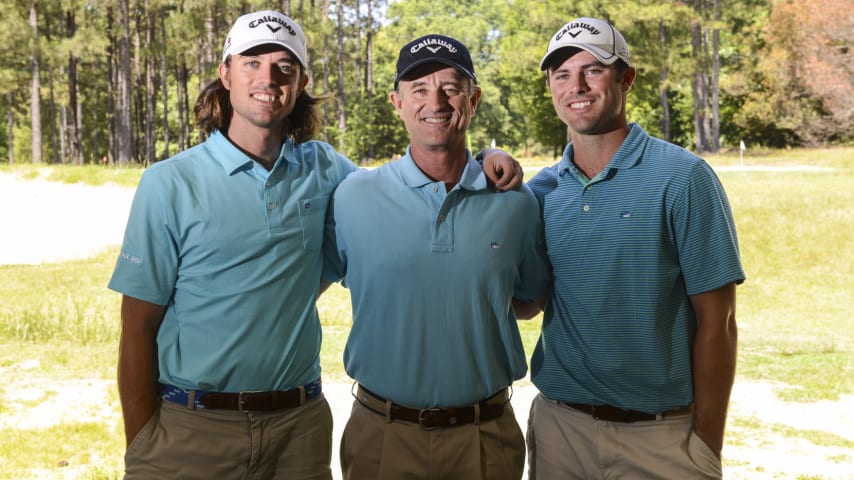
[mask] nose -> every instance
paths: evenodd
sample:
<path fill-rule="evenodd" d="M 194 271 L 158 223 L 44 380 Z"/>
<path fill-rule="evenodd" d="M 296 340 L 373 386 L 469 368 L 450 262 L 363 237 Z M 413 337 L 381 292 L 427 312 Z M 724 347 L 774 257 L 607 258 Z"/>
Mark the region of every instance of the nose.
<path fill-rule="evenodd" d="M 447 105 L 449 97 L 443 89 L 440 88 L 436 89 L 430 89 L 433 90 L 429 92 L 426 103 L 433 111 L 438 111 L 443 109 L 443 107 Z"/>
<path fill-rule="evenodd" d="M 567 93 L 572 94 L 576 94 L 586 92 L 588 89 L 583 72 L 581 72 L 570 75 L 567 84 Z"/>
<path fill-rule="evenodd" d="M 257 70 L 257 80 L 264 85 L 278 85 L 279 80 L 278 80 L 281 75 L 279 67 L 271 62 L 269 63 L 265 63 Z"/>

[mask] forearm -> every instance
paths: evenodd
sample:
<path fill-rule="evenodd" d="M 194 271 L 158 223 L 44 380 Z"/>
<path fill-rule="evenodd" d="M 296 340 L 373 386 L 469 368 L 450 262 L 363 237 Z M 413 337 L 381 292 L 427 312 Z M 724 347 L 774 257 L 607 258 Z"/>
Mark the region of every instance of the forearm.
<path fill-rule="evenodd" d="M 734 310 L 734 286 L 723 287 L 732 290 L 732 302 L 726 302 L 713 309 L 708 309 L 703 313 L 698 312 L 698 331 L 694 343 L 693 362 L 694 394 L 695 408 L 693 422 L 693 429 L 719 457 L 722 449 L 729 399 L 734 380 L 736 367 L 737 333 Z"/>
<path fill-rule="evenodd" d="M 159 317 L 141 318 L 139 311 L 131 311 L 135 302 L 124 299 L 122 307 L 122 332 L 120 340 L 117 377 L 119 394 L 122 410 L 126 441 L 128 445 L 152 416 L 157 405 L 158 371 L 156 336 L 162 314 L 162 309 Z"/>

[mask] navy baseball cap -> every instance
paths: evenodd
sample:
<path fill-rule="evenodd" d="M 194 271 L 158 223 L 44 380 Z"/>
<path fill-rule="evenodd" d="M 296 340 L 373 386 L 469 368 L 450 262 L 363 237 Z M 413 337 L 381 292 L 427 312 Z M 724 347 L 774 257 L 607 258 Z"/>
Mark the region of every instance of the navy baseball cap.
<path fill-rule="evenodd" d="M 462 43 L 451 37 L 435 34 L 430 34 L 413 40 L 403 47 L 400 51 L 396 66 L 396 72 L 394 80 L 394 87 L 397 88 L 399 81 L 415 68 L 428 63 L 438 63 L 453 67 L 469 78 L 476 82 L 473 64 L 469 51 Z"/>

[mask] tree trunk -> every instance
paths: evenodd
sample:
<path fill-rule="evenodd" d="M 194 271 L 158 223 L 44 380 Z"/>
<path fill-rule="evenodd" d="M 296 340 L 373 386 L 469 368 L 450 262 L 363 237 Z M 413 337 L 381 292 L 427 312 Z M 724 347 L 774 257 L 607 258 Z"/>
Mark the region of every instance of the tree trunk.
<path fill-rule="evenodd" d="M 32 77 L 31 87 L 30 110 L 31 108 L 32 158 L 32 162 L 37 164 L 42 162 L 42 135 L 41 122 L 40 99 L 40 67 L 39 50 L 38 19 L 35 2 L 30 6 L 29 17 L 29 24 L 31 28 L 31 39 L 32 43 L 30 53 L 31 79 Z"/>
<path fill-rule="evenodd" d="M 116 134 L 117 155 L 116 162 L 120 165 L 128 165 L 133 157 L 133 151 L 132 142 L 133 138 L 131 108 L 131 70 L 130 47 L 129 14 L 128 10 L 129 6 L 128 0 L 117 0 L 119 17 L 118 54 L 117 77 L 117 117 Z"/>
<path fill-rule="evenodd" d="M 6 95 L 7 101 L 7 131 L 8 153 L 8 162 L 10 165 L 14 164 L 14 94 L 12 90 L 9 90 Z"/>
<path fill-rule="evenodd" d="M 367 102 L 367 119 L 372 122 L 374 118 L 373 97 L 373 68 L 374 64 L 373 47 L 373 15 L 372 0 L 367 0 L 366 35 L 366 39 L 365 56 L 366 60 L 365 69 L 365 98 Z M 375 144 L 371 136 L 367 148 L 367 159 L 372 162 L 375 157 Z"/>
<path fill-rule="evenodd" d="M 669 88 L 667 82 L 668 77 L 667 48 L 667 33 L 665 24 L 662 20 L 659 25 L 659 37 L 662 50 L 662 55 L 663 61 L 661 62 L 659 90 L 659 99 L 662 110 L 661 126 L 663 139 L 669 142 L 672 142 L 671 129 L 671 114 L 669 100 Z"/>
<path fill-rule="evenodd" d="M 285 15 L 290 16 L 290 1 L 288 0 L 281 0 L 280 3 L 280 11 L 285 14 Z"/>
<path fill-rule="evenodd" d="M 343 56 L 344 44 L 344 10 L 343 1 L 340 1 L 337 7 L 337 93 L 339 106 L 338 111 L 338 151 L 344 151 L 344 140 L 346 133 L 346 96 L 344 88 L 344 60 Z"/>
<path fill-rule="evenodd" d="M 145 141 L 145 164 L 150 165 L 156 161 L 156 147 L 155 128 L 156 106 L 155 108 L 156 88 L 154 82 L 155 71 L 154 54 L 154 20 L 152 11 L 149 0 L 145 0 L 144 8 L 145 20 L 145 43 L 143 47 L 145 54 L 145 86 L 146 84 L 145 105 L 144 135 Z"/>
<path fill-rule="evenodd" d="M 72 164 L 79 165 L 83 163 L 81 138 L 80 131 L 80 119 L 78 113 L 78 71 L 77 66 L 80 60 L 75 54 L 73 50 L 70 50 L 68 58 L 68 96 L 69 94 L 68 110 L 66 118 L 66 128 L 64 138 L 68 138 L 68 153 L 69 159 Z M 66 34 L 67 38 L 73 38 L 76 32 L 76 20 L 73 10 L 66 11 Z"/>
<path fill-rule="evenodd" d="M 166 12 L 165 7 L 161 7 L 159 11 L 161 36 L 160 60 L 161 86 L 162 93 L 163 125 L 164 152 L 162 158 L 166 158 L 170 157 L 170 130 L 168 114 L 169 112 L 169 102 L 167 60 L 167 42 L 165 22 Z"/>
<path fill-rule="evenodd" d="M 54 88 L 53 75 L 53 71 L 49 68 L 47 71 L 48 75 L 49 95 L 49 119 L 51 131 L 51 146 L 52 154 L 51 163 L 56 164 L 60 163 L 59 141 L 58 137 L 57 118 L 57 113 Z"/>
<path fill-rule="evenodd" d="M 714 0 L 714 14 L 715 26 L 712 31 L 712 57 L 713 61 L 712 70 L 712 80 L 711 91 L 712 97 L 711 102 L 712 112 L 711 133 L 712 147 L 714 153 L 720 151 L 720 112 L 719 85 L 720 63 L 720 31 L 717 26 L 721 19 L 720 0 Z"/>
<path fill-rule="evenodd" d="M 116 64 L 116 59 L 117 41 L 115 33 L 114 16 L 112 7 L 108 7 L 107 12 L 107 30 L 108 34 L 107 65 L 107 77 L 109 80 L 107 83 L 107 115 L 108 121 L 107 144 L 107 150 L 101 160 L 101 164 L 113 164 L 118 155 L 117 154 L 116 134 L 117 130 L 116 105 L 116 91 L 115 86 L 118 80 Z"/>
<path fill-rule="evenodd" d="M 323 35 L 323 48 L 321 61 L 322 67 L 324 92 L 330 92 L 329 73 L 329 35 Z M 329 15 L 329 0 L 324 0 L 322 10 L 322 14 L 321 25 L 324 25 Z M 329 105 L 327 101 L 323 105 L 323 125 L 329 125 Z M 328 142 L 329 138 L 326 129 L 322 129 L 322 136 L 323 140 Z"/>
<path fill-rule="evenodd" d="M 692 84 L 692 92 L 694 103 L 694 118 L 696 141 L 696 149 L 698 153 L 704 153 L 711 150 L 709 138 L 708 96 L 709 92 L 708 77 L 708 64 L 703 32 L 704 8 L 704 0 L 695 0 L 694 5 L 696 18 L 691 24 L 692 54 L 694 61 L 694 72 Z"/>
<path fill-rule="evenodd" d="M 177 86 L 178 108 L 178 145 L 179 151 L 183 151 L 186 147 L 188 143 L 189 121 L 189 116 L 187 94 L 188 70 L 184 59 L 182 57 L 181 64 L 177 69 L 177 73 L 178 81 Z"/>

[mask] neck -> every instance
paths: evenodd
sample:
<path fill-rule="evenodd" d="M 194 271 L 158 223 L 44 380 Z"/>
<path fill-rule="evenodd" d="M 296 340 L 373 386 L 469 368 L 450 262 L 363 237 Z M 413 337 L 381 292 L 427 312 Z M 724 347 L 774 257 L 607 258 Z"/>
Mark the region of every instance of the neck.
<path fill-rule="evenodd" d="M 593 179 L 605 168 L 622 145 L 629 132 L 628 126 L 604 134 L 586 135 L 571 131 L 570 134 L 573 145 L 573 162 L 589 179 Z"/>
<path fill-rule="evenodd" d="M 410 152 L 412 159 L 422 172 L 434 181 L 443 181 L 448 192 L 459 182 L 467 160 L 467 154 L 464 146 L 461 148 L 449 148 L 427 149 L 411 145 Z"/>
<path fill-rule="evenodd" d="M 256 129 L 236 128 L 233 124 L 228 129 L 227 136 L 232 143 L 242 151 L 269 171 L 272 169 L 281 152 L 283 141 L 283 136 L 280 131 L 271 129 Z"/>

